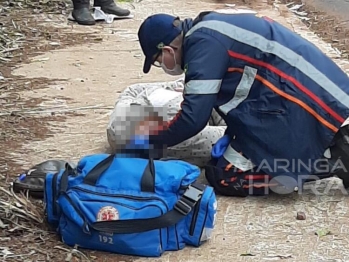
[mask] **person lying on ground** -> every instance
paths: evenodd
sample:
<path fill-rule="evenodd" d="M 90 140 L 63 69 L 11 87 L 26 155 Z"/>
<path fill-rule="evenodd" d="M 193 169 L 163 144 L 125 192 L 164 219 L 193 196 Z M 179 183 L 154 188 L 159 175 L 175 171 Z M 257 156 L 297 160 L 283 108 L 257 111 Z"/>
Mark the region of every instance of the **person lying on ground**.
<path fill-rule="evenodd" d="M 132 122 L 138 122 L 135 118 L 132 121 L 132 113 L 135 117 L 137 111 L 130 112 L 130 105 L 134 104 L 142 106 L 141 110 L 149 106 L 165 111 L 165 119 L 170 121 L 176 116 L 180 109 L 180 105 L 183 100 L 182 92 L 184 87 L 183 83 L 184 79 L 182 78 L 171 82 L 145 83 L 135 84 L 128 87 L 121 93 L 116 102 L 115 107 L 110 117 L 109 123 L 107 127 L 107 138 L 110 146 L 115 153 L 120 143 L 124 143 L 126 135 L 130 133 Z M 202 167 L 210 161 L 212 146 L 217 140 L 223 136 L 226 128 L 224 120 L 213 110 L 206 126 L 196 135 L 172 147 L 168 148 L 167 153 L 167 157 L 177 158 Z M 128 115 L 131 119 L 126 119 Z"/>
<path fill-rule="evenodd" d="M 214 108 L 225 121 L 228 126 L 225 133 L 230 141 L 223 158 L 227 165 L 231 164 L 244 171 L 256 166 L 275 179 L 292 178 L 285 187 L 294 189 L 299 186 L 299 177 L 309 176 L 315 173 L 317 161 L 323 157 L 325 151 L 343 137 L 341 126 L 349 115 L 349 76 L 317 47 L 297 34 L 268 17 L 259 17 L 253 14 L 225 14 L 210 11 L 201 13 L 194 19 L 189 18 L 182 20 L 175 16 L 164 14 L 156 14 L 148 17 L 140 26 L 138 36 L 145 58 L 143 72 L 148 73 L 152 65 L 163 69 L 169 75 L 179 75 L 185 72 L 185 80 L 181 110 L 166 128 L 150 134 L 144 127 L 144 140 L 151 144 L 161 144 L 168 147 L 174 146 L 198 134 L 206 125 Z M 349 174 L 345 170 L 338 174 L 347 188 L 349 185 Z M 346 152 L 339 156 L 332 151 L 330 159 L 349 158 Z M 298 164 L 285 167 L 285 162 L 289 164 L 294 162 Z M 343 163 L 348 166 L 349 160 Z M 245 160 L 241 162 L 241 155 Z"/>

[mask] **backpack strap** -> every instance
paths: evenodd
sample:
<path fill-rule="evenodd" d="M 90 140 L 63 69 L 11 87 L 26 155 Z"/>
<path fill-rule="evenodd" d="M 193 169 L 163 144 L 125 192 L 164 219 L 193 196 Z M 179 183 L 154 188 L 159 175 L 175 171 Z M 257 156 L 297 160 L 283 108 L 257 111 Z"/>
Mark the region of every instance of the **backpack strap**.
<path fill-rule="evenodd" d="M 146 219 L 121 220 L 111 221 L 102 221 L 93 223 L 88 225 L 93 229 L 101 232 L 119 234 L 126 234 L 139 233 L 168 227 L 172 226 L 176 224 L 182 219 L 189 214 L 198 202 L 199 202 L 206 187 L 207 186 L 198 183 L 190 184 L 184 193 L 177 202 L 172 210 L 158 217 Z"/>
<path fill-rule="evenodd" d="M 95 186 L 98 180 L 103 174 L 110 166 L 113 162 L 113 161 L 116 156 L 115 154 L 111 154 L 106 158 L 102 161 L 97 164 L 85 177 L 83 181 L 84 184 Z M 141 191 L 144 192 L 155 192 L 155 168 L 154 161 L 152 158 L 148 158 L 148 163 L 143 173 L 143 175 L 141 181 Z"/>
<path fill-rule="evenodd" d="M 115 154 L 112 154 L 100 162 L 89 171 L 86 175 L 83 180 L 83 183 L 86 184 L 93 186 L 95 186 L 98 180 L 102 175 L 110 166 L 112 164 L 115 157 Z"/>

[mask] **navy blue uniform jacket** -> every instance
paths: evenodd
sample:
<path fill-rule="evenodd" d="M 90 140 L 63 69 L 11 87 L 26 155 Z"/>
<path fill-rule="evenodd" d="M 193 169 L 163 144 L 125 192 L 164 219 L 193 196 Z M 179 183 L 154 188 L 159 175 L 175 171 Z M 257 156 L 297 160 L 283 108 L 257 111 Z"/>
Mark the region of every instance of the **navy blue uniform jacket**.
<path fill-rule="evenodd" d="M 250 14 L 236 14 L 232 15 L 208 12 L 200 14 L 195 20 L 188 19 L 183 22 L 184 39 L 183 46 L 183 65 L 185 72 L 185 88 L 183 93 L 184 99 L 179 114 L 169 125 L 168 129 L 157 136 L 158 142 L 173 146 L 199 133 L 207 123 L 214 107 L 224 119 L 228 127 L 226 133 L 232 137 L 232 148 L 242 153 L 256 165 L 262 166 L 260 169 L 273 176 L 285 175 L 294 177 L 311 174 L 314 170 L 307 165 L 310 161 L 315 161 L 321 157 L 336 133 L 349 114 L 349 77 L 334 62 L 311 43 L 271 19 Z M 279 164 L 277 160 L 301 163 L 291 169 Z"/>

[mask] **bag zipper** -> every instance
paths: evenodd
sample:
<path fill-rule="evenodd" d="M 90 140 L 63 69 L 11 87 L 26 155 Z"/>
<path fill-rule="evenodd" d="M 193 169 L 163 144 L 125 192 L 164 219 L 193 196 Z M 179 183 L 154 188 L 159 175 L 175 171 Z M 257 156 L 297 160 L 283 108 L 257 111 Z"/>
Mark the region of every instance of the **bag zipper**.
<path fill-rule="evenodd" d="M 39 189 L 37 185 L 34 189 L 34 186 L 25 184 L 26 183 L 15 183 L 14 181 L 14 186 L 15 184 L 18 189 L 19 187 L 19 190 L 27 190 L 33 192 L 42 192 L 45 190 L 42 188 Z"/>
<path fill-rule="evenodd" d="M 204 221 L 203 225 L 207 225 L 206 224 L 206 220 L 207 221 L 208 214 L 207 210 L 209 209 L 209 202 L 208 200 L 206 208 L 206 212 Z M 203 231 L 205 227 L 206 226 L 204 226 L 201 228 L 200 237 L 198 240 L 198 245 L 201 241 L 201 239 Z M 213 191 L 208 199 L 211 199 L 213 194 L 214 194 Z"/>
<path fill-rule="evenodd" d="M 26 177 L 31 178 L 39 178 L 37 177 L 41 178 L 45 178 L 45 176 L 49 173 L 41 172 L 37 172 L 33 171 L 32 173 L 28 174 L 25 173 L 25 177 L 28 178 Z"/>
<path fill-rule="evenodd" d="M 88 224 L 86 220 L 84 215 L 83 214 L 80 209 L 79 210 L 71 199 L 67 194 L 65 191 L 61 196 L 67 199 L 67 200 L 70 204 L 72 207 L 84 222 L 83 232 L 86 233 L 90 233 L 86 231 L 86 227 Z"/>
<path fill-rule="evenodd" d="M 21 185 L 20 188 L 21 186 L 20 190 L 26 190 L 30 192 L 43 192 L 43 189 L 34 189 L 29 187 L 23 186 L 22 187 L 22 183 Z"/>
<path fill-rule="evenodd" d="M 266 114 L 281 114 L 285 112 L 284 110 L 278 109 L 257 109 L 258 112 Z"/>
<path fill-rule="evenodd" d="M 57 214 L 57 206 L 56 202 L 57 198 L 57 184 L 58 174 L 60 173 L 55 173 L 53 177 L 52 186 L 53 198 L 52 202 L 53 200 L 53 215 L 56 216 Z"/>
<path fill-rule="evenodd" d="M 126 204 L 121 203 L 116 201 L 112 201 L 112 202 L 123 207 L 137 211 L 142 209 L 145 207 L 140 208 L 136 208 Z M 82 200 L 85 202 L 93 202 L 110 203 L 111 201 L 101 200 Z M 160 208 L 157 205 L 152 204 L 147 206 L 151 207 L 153 207 Z"/>
<path fill-rule="evenodd" d="M 193 214 L 190 226 L 189 233 L 190 236 L 193 236 L 196 224 L 199 211 L 201 202 L 201 197 L 200 200 L 196 203 Z"/>
<path fill-rule="evenodd" d="M 113 194 L 97 192 L 83 188 L 76 186 L 74 187 L 73 187 L 68 191 L 75 189 L 83 192 L 101 196 L 116 197 L 124 198 L 138 201 L 149 200 L 157 200 L 163 203 L 166 208 L 166 211 L 168 211 L 168 206 L 166 202 L 160 198 L 156 197 L 141 197 L 133 196 L 118 194 Z"/>
<path fill-rule="evenodd" d="M 34 192 L 43 192 L 43 188 L 39 189 L 37 187 L 39 186 L 33 186 L 37 188 L 33 188 L 32 185 L 29 185 L 24 182 L 20 181 L 14 181 L 13 184 L 15 184 L 21 190 L 28 190 Z M 41 174 L 36 174 L 30 175 L 32 174 L 28 175 L 26 174 L 25 178 L 40 178 L 45 179 L 45 173 L 39 173 Z"/>

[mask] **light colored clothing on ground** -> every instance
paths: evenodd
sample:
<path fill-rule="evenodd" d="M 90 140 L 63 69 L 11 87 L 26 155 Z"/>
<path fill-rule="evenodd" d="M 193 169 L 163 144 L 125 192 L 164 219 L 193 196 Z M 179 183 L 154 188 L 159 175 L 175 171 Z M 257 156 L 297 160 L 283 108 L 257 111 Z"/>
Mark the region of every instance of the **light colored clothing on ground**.
<path fill-rule="evenodd" d="M 182 94 L 183 86 L 183 78 L 170 82 L 144 83 L 131 85 L 124 90 L 120 95 L 115 105 L 115 107 L 111 115 L 107 130 L 108 142 L 114 151 L 118 146 L 118 141 L 124 141 L 133 126 L 132 122 L 126 108 L 134 103 L 144 106 L 151 106 L 157 108 L 162 108 L 166 110 L 167 121 L 173 119 L 180 109 L 180 105 L 183 100 Z M 217 140 L 223 136 L 226 128 L 224 120 L 213 110 L 211 117 L 206 127 L 195 136 L 175 146 L 168 148 L 168 157 L 175 157 L 189 162 L 199 166 L 203 166 L 209 161 L 211 153 L 212 146 Z"/>

